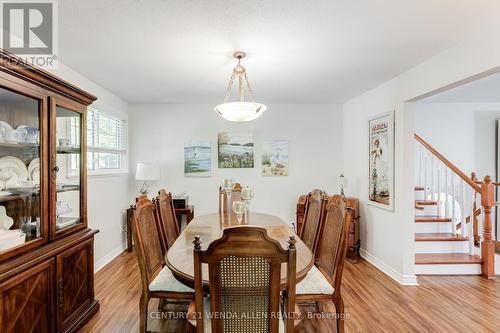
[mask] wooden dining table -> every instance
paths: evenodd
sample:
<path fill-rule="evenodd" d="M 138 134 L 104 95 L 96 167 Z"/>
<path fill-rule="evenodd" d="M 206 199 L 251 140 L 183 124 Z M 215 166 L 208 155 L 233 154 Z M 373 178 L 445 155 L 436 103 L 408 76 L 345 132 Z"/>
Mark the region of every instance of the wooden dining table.
<path fill-rule="evenodd" d="M 200 236 L 202 243 L 202 250 L 206 250 L 211 242 L 221 237 L 225 228 L 254 226 L 266 229 L 268 236 L 280 243 L 283 249 L 287 249 L 289 237 L 294 234 L 296 241 L 296 278 L 297 282 L 301 281 L 305 276 L 314 263 L 314 257 L 312 253 L 309 249 L 292 230 L 288 224 L 279 217 L 267 214 L 257 213 L 251 213 L 245 216 L 240 223 L 234 213 L 215 213 L 195 217 L 185 228 L 174 243 L 169 249 L 167 255 L 167 264 L 177 279 L 184 284 L 193 288 L 194 282 L 193 241 L 195 236 Z M 286 289 L 286 264 L 283 264 L 281 271 L 281 288 Z M 204 285 L 208 286 L 208 265 L 203 264 L 202 268 Z"/>

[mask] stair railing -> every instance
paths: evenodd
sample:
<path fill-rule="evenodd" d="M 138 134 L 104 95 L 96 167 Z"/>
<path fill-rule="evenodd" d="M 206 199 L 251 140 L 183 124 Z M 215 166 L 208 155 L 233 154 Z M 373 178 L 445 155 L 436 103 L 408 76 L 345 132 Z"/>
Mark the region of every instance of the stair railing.
<path fill-rule="evenodd" d="M 452 223 L 449 231 L 456 236 L 458 231 L 462 237 L 468 237 L 468 252 L 476 255 L 475 242 L 481 244 L 480 253 L 482 260 L 482 275 L 490 278 L 494 277 L 494 263 L 495 249 L 492 226 L 492 209 L 495 204 L 495 193 L 494 186 L 498 184 L 492 182 L 489 176 L 484 177 L 484 181 L 479 181 L 474 173 L 469 177 L 422 138 L 415 133 L 416 145 L 416 160 L 415 183 L 423 187 L 424 201 L 436 202 L 437 218 L 451 218 Z"/>

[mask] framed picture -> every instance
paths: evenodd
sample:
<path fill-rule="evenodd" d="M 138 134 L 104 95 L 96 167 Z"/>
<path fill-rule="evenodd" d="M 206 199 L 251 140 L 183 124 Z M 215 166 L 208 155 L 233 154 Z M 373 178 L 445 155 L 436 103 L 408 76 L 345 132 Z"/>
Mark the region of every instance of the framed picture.
<path fill-rule="evenodd" d="M 289 176 L 289 142 L 286 140 L 274 140 L 270 141 L 262 141 L 262 154 L 261 158 L 262 170 L 261 172 L 262 176 Z"/>
<path fill-rule="evenodd" d="M 208 141 L 190 141 L 185 144 L 184 151 L 184 173 L 185 177 L 211 177 L 212 157 L 212 152 L 211 143 Z"/>
<path fill-rule="evenodd" d="M 369 148 L 368 152 L 369 166 L 369 204 L 381 208 L 392 211 L 394 210 L 394 157 L 395 153 L 394 138 L 394 110 L 369 119 Z"/>
<path fill-rule="evenodd" d="M 222 132 L 218 134 L 218 168 L 254 168 L 254 146 L 252 133 L 236 133 Z"/>

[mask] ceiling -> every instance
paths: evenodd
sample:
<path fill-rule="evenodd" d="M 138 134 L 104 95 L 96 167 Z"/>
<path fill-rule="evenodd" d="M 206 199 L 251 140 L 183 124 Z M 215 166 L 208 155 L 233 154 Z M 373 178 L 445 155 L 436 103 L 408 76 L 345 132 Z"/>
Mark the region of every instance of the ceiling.
<path fill-rule="evenodd" d="M 500 103 L 500 72 L 471 82 L 470 82 L 449 90 L 421 100 L 420 103 Z"/>
<path fill-rule="evenodd" d="M 264 103 L 341 103 L 366 91 L 416 65 L 456 43 L 459 39 L 485 22 L 497 19 L 500 6 L 498 0 L 319 0 L 313 1 L 279 0 L 228 1 L 218 0 L 65 0 L 59 2 L 59 60 L 131 103 L 207 103 L 216 104 L 222 101 L 231 71 L 235 64 L 230 54 L 236 50 L 245 50 L 249 56 L 243 61 L 258 100 Z"/>

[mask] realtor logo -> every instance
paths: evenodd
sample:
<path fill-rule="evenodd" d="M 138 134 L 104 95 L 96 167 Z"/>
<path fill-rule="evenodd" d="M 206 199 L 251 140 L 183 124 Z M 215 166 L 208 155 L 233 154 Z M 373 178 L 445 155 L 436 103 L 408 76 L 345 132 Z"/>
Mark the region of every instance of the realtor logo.
<path fill-rule="evenodd" d="M 57 3 L 52 0 L 37 0 L 33 1 L 29 0 L 24 1 L 2 0 L 1 5 L 2 32 L 1 47 L 9 52 L 13 53 L 27 62 L 36 66 L 54 68 L 56 63 L 57 58 L 56 54 L 57 48 Z"/>

